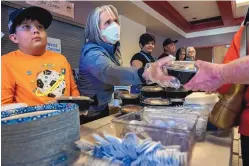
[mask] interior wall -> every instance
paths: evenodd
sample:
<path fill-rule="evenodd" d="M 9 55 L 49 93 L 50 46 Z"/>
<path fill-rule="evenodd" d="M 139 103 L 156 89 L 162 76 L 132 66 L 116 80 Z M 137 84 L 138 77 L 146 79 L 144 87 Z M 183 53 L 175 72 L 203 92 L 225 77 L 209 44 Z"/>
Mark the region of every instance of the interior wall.
<path fill-rule="evenodd" d="M 228 33 L 224 34 L 207 36 L 191 38 L 182 38 L 176 39 L 178 40 L 178 43 L 176 44 L 176 48 L 192 46 L 196 48 L 212 47 L 217 46 L 230 44 L 235 34 L 235 32 L 231 33 Z M 172 36 L 165 37 L 158 35 L 147 29 L 147 33 L 153 34 L 155 36 L 156 40 L 155 48 L 154 49 L 152 53 L 155 57 L 157 57 L 161 55 L 163 51 L 163 45 L 162 47 L 163 41 L 167 38 Z M 174 37 L 173 40 L 176 40 Z"/>
<path fill-rule="evenodd" d="M 196 50 L 196 60 L 200 60 L 210 62 L 212 62 L 213 52 L 213 47 L 205 47 L 203 48 L 195 48 Z"/>
<path fill-rule="evenodd" d="M 219 64 L 221 64 L 223 62 L 225 55 L 228 50 L 229 49 L 225 46 L 215 46 L 213 49 L 213 62 Z"/>
<path fill-rule="evenodd" d="M 217 35 L 213 35 L 200 37 L 190 38 L 184 38 L 178 39 L 179 41 L 178 46 L 181 47 L 187 46 L 202 47 L 214 46 L 225 45 L 230 44 L 232 40 L 234 35 L 235 35 L 235 32 L 231 32 L 233 33 L 229 33 Z"/>
<path fill-rule="evenodd" d="M 139 38 L 142 34 L 146 32 L 146 27 L 131 20 L 121 15 L 119 17 L 120 24 L 122 28 L 121 29 L 121 33 L 120 44 L 121 42 L 120 50 L 122 55 L 123 63 L 124 66 L 130 66 L 130 61 L 133 55 L 141 50 L 139 46 Z"/>

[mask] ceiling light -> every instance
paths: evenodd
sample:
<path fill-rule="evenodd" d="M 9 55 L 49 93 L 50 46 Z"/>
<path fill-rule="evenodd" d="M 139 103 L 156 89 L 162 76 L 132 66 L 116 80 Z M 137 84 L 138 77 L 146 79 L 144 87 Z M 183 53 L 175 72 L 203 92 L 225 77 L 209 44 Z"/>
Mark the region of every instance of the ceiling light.
<path fill-rule="evenodd" d="M 187 6 L 182 7 L 185 9 L 186 9 L 190 8 Z"/>
<path fill-rule="evenodd" d="M 236 0 L 236 7 L 239 7 L 249 5 L 249 0 Z"/>
<path fill-rule="evenodd" d="M 196 17 L 195 17 L 191 19 L 193 19 L 194 20 L 198 18 Z"/>

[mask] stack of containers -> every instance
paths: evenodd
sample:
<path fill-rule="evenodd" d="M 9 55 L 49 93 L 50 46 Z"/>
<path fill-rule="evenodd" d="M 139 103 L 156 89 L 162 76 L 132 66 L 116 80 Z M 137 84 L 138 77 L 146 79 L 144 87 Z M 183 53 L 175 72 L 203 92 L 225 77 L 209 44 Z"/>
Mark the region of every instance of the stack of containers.
<path fill-rule="evenodd" d="M 181 149 L 179 150 L 182 152 L 186 152 L 188 156 L 188 161 L 190 161 L 193 147 L 195 143 L 195 132 L 197 121 L 199 116 L 194 114 L 186 116 L 186 115 L 181 116 L 172 114 L 167 116 L 162 116 L 158 114 L 152 114 L 145 117 L 142 111 L 135 113 L 131 113 L 121 116 L 117 118 L 112 121 L 115 126 L 116 136 L 120 137 L 120 138 L 124 137 L 128 133 L 135 133 L 139 138 L 144 139 L 150 138 L 154 141 L 160 141 L 163 145 L 167 146 L 174 145 L 180 145 Z"/>
<path fill-rule="evenodd" d="M 211 112 L 214 106 L 219 100 L 219 94 L 217 93 L 208 94 L 205 92 L 193 92 L 193 93 L 189 95 L 186 98 L 185 96 L 185 101 L 184 105 L 188 105 L 190 106 L 197 105 L 206 106 L 204 107 L 209 108 L 210 113 Z"/>
<path fill-rule="evenodd" d="M 200 141 L 204 141 L 205 139 L 207 126 L 209 114 L 210 114 L 209 109 L 208 107 L 201 105 L 184 105 L 186 106 L 174 107 L 145 107 L 144 110 L 143 115 L 144 113 L 144 117 L 152 115 L 169 116 L 172 114 L 173 114 L 176 116 L 181 116 L 179 117 L 186 116 L 188 119 L 188 116 L 193 115 L 198 115 L 198 119 L 197 121 L 195 133 L 196 137 L 196 140 Z"/>

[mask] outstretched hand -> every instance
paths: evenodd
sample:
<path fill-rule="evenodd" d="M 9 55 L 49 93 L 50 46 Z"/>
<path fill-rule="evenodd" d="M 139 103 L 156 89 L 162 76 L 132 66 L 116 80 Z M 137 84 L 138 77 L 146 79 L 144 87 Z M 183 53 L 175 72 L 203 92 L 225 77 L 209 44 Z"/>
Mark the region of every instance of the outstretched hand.
<path fill-rule="evenodd" d="M 151 84 L 152 83 L 157 83 L 159 86 L 164 87 L 172 87 L 177 89 L 180 87 L 180 83 L 178 79 L 174 77 L 168 75 L 167 71 L 162 68 L 165 66 L 170 65 L 174 61 L 174 57 L 169 56 L 164 58 L 163 58 L 153 63 L 150 63 L 148 68 L 145 69 L 143 76 L 147 82 L 147 83 Z"/>
<path fill-rule="evenodd" d="M 221 72 L 219 71 L 222 69 L 220 64 L 215 64 L 207 62 L 201 61 L 196 61 L 196 63 L 195 64 L 198 69 L 198 71 L 194 77 L 187 83 L 184 86 L 185 89 L 190 90 L 197 91 L 199 90 L 211 92 L 216 90 L 223 85 L 223 82 L 220 75 Z"/>

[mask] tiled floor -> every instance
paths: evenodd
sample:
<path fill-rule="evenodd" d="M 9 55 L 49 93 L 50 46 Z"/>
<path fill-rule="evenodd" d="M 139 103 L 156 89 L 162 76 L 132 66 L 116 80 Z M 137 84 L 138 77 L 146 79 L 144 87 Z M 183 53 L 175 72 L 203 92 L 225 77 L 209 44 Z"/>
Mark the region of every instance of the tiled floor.
<path fill-rule="evenodd" d="M 232 166 L 243 166 L 242 162 L 241 153 L 240 141 L 240 137 L 238 133 L 238 128 L 234 128 L 234 134 L 233 147 L 233 151 L 232 162 Z"/>

